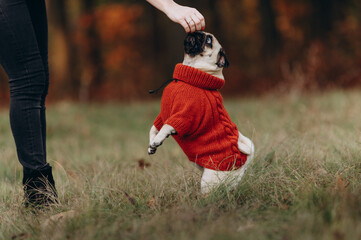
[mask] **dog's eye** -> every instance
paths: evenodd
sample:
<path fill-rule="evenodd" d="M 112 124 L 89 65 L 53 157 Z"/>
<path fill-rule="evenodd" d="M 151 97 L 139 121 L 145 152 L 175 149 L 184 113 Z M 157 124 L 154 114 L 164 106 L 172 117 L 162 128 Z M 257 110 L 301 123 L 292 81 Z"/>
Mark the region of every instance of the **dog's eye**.
<path fill-rule="evenodd" d="M 206 44 L 211 45 L 212 45 L 212 39 L 213 41 L 212 36 L 207 36 L 206 40 Z"/>

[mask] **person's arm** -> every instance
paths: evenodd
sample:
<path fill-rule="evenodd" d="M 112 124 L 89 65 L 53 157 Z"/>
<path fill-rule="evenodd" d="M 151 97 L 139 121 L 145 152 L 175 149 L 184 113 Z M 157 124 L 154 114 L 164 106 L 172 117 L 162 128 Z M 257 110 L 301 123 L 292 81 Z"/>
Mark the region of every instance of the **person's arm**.
<path fill-rule="evenodd" d="M 173 21 L 182 25 L 186 32 L 192 32 L 197 31 L 204 30 L 205 26 L 205 20 L 203 16 L 197 9 L 179 5 L 172 0 L 146 0 L 151 4 L 158 9 L 163 12 Z"/>

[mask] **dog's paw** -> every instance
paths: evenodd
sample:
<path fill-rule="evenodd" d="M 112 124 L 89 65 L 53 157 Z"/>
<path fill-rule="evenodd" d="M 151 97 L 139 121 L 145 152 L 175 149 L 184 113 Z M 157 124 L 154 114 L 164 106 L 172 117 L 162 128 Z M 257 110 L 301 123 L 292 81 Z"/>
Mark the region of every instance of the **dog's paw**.
<path fill-rule="evenodd" d="M 148 150 L 148 154 L 150 154 L 150 155 L 155 153 L 158 147 L 162 145 L 163 142 L 159 141 L 152 141 L 149 146 Z"/>
<path fill-rule="evenodd" d="M 173 127 L 169 125 L 165 124 L 158 133 L 154 136 L 154 134 L 149 134 L 151 135 L 150 140 L 148 151 L 149 154 L 154 154 L 156 150 L 159 146 L 161 146 L 165 139 L 169 137 L 171 135 L 177 134 L 177 133 Z M 151 132 L 154 132 L 155 126 L 154 128 L 152 127 L 153 131 L 152 129 Z"/>
<path fill-rule="evenodd" d="M 150 147 L 148 149 L 148 154 L 151 155 L 155 153 L 157 149 L 158 148 L 154 148 Z"/>
<path fill-rule="evenodd" d="M 154 141 L 150 143 L 149 147 L 151 148 L 155 148 L 155 149 L 162 145 L 163 141 Z"/>

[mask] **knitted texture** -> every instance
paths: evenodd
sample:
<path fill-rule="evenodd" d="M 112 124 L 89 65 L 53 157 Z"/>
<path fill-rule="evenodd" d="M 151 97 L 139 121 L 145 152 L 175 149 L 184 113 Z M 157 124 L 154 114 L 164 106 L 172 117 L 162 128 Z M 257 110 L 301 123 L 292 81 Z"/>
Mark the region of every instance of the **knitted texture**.
<path fill-rule="evenodd" d="M 173 136 L 189 159 L 190 161 L 194 162 L 203 167 L 215 170 L 228 171 L 239 168 L 247 161 L 247 155 L 240 152 L 238 148 L 238 140 L 239 134 L 236 126 L 231 120 L 223 105 L 223 100 L 218 90 L 224 85 L 225 81 L 197 69 L 181 64 L 177 64 L 172 78 L 178 79 L 169 84 L 164 90 L 161 103 L 161 111 L 153 124 L 159 131 L 165 123 L 171 126 L 177 131 L 177 135 Z"/>

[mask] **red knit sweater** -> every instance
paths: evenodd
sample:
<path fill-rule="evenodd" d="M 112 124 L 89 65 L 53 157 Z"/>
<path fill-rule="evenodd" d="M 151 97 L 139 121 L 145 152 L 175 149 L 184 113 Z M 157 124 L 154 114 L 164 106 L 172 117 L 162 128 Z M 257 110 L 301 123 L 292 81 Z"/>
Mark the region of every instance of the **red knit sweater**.
<path fill-rule="evenodd" d="M 177 64 L 172 78 L 179 80 L 171 83 L 165 88 L 162 97 L 160 113 L 154 122 L 154 125 L 159 131 L 165 123 L 171 126 L 177 131 L 177 135 L 173 136 L 187 156 L 191 162 L 192 161 L 206 168 L 223 171 L 227 171 L 239 168 L 246 162 L 247 156 L 239 151 L 238 146 L 238 139 L 239 135 L 237 127 L 231 120 L 223 105 L 223 100 L 218 90 L 224 85 L 225 81 L 197 69 L 181 64 Z"/>

